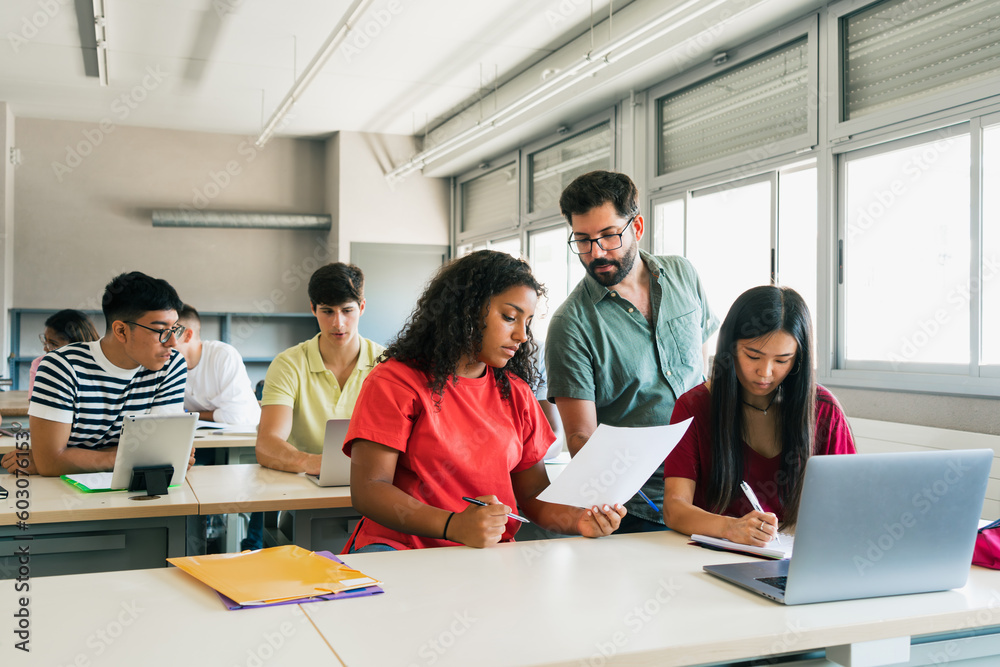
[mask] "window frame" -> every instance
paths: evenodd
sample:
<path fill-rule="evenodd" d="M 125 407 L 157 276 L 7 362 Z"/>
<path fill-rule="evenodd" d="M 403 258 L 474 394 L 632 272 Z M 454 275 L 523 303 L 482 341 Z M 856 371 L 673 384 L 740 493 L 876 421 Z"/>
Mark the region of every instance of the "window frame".
<path fill-rule="evenodd" d="M 831 288 L 828 292 L 833 300 L 832 338 L 828 365 L 820 364 L 818 382 L 835 387 L 946 394 L 973 397 L 995 397 L 1000 395 L 1000 365 L 981 364 L 981 328 L 982 292 L 975 287 L 970 311 L 970 364 L 934 364 L 914 362 L 848 361 L 846 357 L 846 313 L 845 284 L 837 268 L 847 253 L 848 231 L 844 169 L 849 161 L 927 143 L 934 133 L 969 134 L 971 158 L 970 203 L 970 245 L 969 267 L 970 287 L 981 285 L 983 267 L 982 244 L 982 130 L 1000 123 L 1000 101 L 993 101 L 994 110 L 977 115 L 954 115 L 944 120 L 894 128 L 880 137 L 837 144 L 831 152 L 830 160 L 835 193 L 833 218 L 830 226 L 835 233 L 831 250 L 832 256 Z"/>
<path fill-rule="evenodd" d="M 843 18 L 878 4 L 869 0 L 846 0 L 829 5 L 826 10 L 826 24 L 824 33 L 826 73 L 828 84 L 832 89 L 831 99 L 836 101 L 828 110 L 830 141 L 845 140 L 862 133 L 897 125 L 904 122 L 986 100 L 1000 94 L 1000 77 L 994 82 L 984 81 L 967 84 L 929 96 L 915 103 L 908 103 L 853 119 L 845 120 L 843 61 Z"/>
<path fill-rule="evenodd" d="M 514 150 L 482 163 L 478 167 L 459 176 L 454 179 L 455 196 L 455 210 L 453 230 L 452 252 L 456 252 L 457 246 L 501 236 L 507 237 L 511 236 L 510 231 L 519 227 L 520 223 L 520 210 L 516 211 L 514 224 L 487 228 L 470 232 L 463 232 L 464 214 L 463 185 L 478 178 L 483 177 L 513 165 L 515 169 L 515 180 L 518 188 L 517 201 L 519 207 L 521 200 L 520 151 Z"/>
<path fill-rule="evenodd" d="M 786 156 L 813 150 L 819 143 L 819 119 L 817 90 L 819 85 L 819 14 L 812 13 L 765 35 L 725 51 L 724 66 L 718 66 L 711 60 L 647 89 L 648 110 L 645 127 L 650 148 L 647 152 L 646 167 L 648 190 L 652 192 L 736 169 L 751 175 L 757 172 L 756 165 L 783 160 Z M 768 155 L 749 163 L 737 156 L 729 156 L 662 175 L 658 175 L 661 118 L 659 101 L 666 96 L 742 66 L 762 55 L 803 38 L 807 39 L 809 97 L 807 107 L 807 131 L 805 135 L 783 140 L 768 148 Z"/>
<path fill-rule="evenodd" d="M 520 151 L 522 158 L 520 173 L 521 177 L 520 184 L 519 213 L 523 225 L 546 220 L 554 216 L 561 216 L 558 205 L 534 212 L 530 212 L 531 182 L 532 176 L 530 167 L 532 156 L 540 152 L 577 137 L 604 124 L 608 124 L 611 139 L 610 143 L 611 169 L 615 169 L 617 162 L 616 105 L 611 108 L 572 124 L 564 124 L 548 135 L 524 146 Z"/>

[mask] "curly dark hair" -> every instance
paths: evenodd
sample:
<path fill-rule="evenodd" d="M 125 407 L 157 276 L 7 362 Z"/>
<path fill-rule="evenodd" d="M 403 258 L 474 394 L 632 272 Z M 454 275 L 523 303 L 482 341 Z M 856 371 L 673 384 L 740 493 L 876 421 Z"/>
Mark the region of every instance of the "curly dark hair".
<path fill-rule="evenodd" d="M 546 289 L 534 278 L 528 263 L 503 252 L 480 250 L 445 264 L 428 284 L 405 325 L 381 356 L 380 360 L 395 359 L 427 374 L 430 387 L 438 407 L 449 378 L 457 384 L 456 370 L 463 355 L 476 359 L 481 351 L 486 310 L 491 298 L 514 286 L 526 286 L 542 297 Z M 535 362 L 537 348 L 529 326 L 526 341 L 503 368 L 491 368 L 504 400 L 510 397 L 510 381 L 507 374 L 513 373 L 535 388 L 539 377 Z"/>

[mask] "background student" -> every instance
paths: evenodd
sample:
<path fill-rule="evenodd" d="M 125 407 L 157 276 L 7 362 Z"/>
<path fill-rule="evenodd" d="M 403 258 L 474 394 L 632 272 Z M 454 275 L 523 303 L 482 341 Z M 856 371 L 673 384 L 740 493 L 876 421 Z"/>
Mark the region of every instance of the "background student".
<path fill-rule="evenodd" d="M 348 544 L 349 551 L 376 551 L 462 544 L 481 547 L 513 539 L 519 523 L 505 515 L 517 506 L 543 528 L 595 537 L 614 532 L 626 510 L 622 507 L 586 510 L 538 501 L 535 497 L 549 484 L 542 459 L 554 436 L 529 385 L 537 381 L 530 325 L 541 289 L 526 263 L 501 252 L 481 250 L 444 266 L 425 290 L 407 324 L 363 385 L 343 448 L 352 459 L 351 487 L 352 505 L 364 516 Z M 467 503 L 462 496 L 478 498 L 485 506 Z"/>
<path fill-rule="evenodd" d="M 319 268 L 310 278 L 308 290 L 312 311 L 321 330 L 316 336 L 279 354 L 268 367 L 262 395 L 262 410 L 256 445 L 256 456 L 261 465 L 278 470 L 319 474 L 327 420 L 350 418 L 363 381 L 384 349 L 381 345 L 359 336 L 358 325 L 365 308 L 363 272 L 356 265 L 333 263 Z"/>
<path fill-rule="evenodd" d="M 88 316 L 81 311 L 72 309 L 65 309 L 55 313 L 46 319 L 43 332 L 40 336 L 44 353 L 32 361 L 29 372 L 28 395 L 30 400 L 36 374 L 44 354 L 60 348 L 70 343 L 96 341 L 99 337 L 96 328 Z"/>
<path fill-rule="evenodd" d="M 328 420 L 350 418 L 362 384 L 384 347 L 360 336 L 358 326 L 365 308 L 364 275 L 358 266 L 337 262 L 321 267 L 311 275 L 308 287 L 311 308 L 320 330 L 316 336 L 279 354 L 269 365 L 262 394 L 262 408 L 256 443 L 256 458 L 262 466 L 289 472 L 303 472 L 316 475 L 320 472 L 326 424 Z M 252 513 L 246 537 L 241 543 L 241 549 L 260 548 L 263 544 L 263 513 Z"/>
<path fill-rule="evenodd" d="M 811 454 L 855 454 L 855 447 L 847 420 L 833 395 L 815 383 L 812 360 L 812 331 L 809 311 L 800 295 L 791 289 L 764 285 L 744 292 L 733 304 L 722 325 L 710 380 L 683 395 L 677 402 L 670 422 L 675 423 L 694 417 L 685 435 L 665 461 L 664 517 L 667 527 L 689 534 L 696 533 L 762 547 L 775 537 L 780 523 L 782 528 L 795 526 L 806 461 Z M 744 479 L 751 486 L 764 511 L 755 511 L 739 486 Z"/>
<path fill-rule="evenodd" d="M 40 363 L 29 407 L 31 448 L 28 467 L 21 467 L 14 451 L 5 455 L 0 463 L 11 472 L 16 466 L 25 472 L 53 476 L 71 473 L 113 470 L 124 414 L 182 412 L 186 370 L 184 359 L 175 348 L 176 336 L 184 333 L 184 327 L 177 324 L 177 312 L 183 305 L 176 292 L 167 282 L 136 271 L 119 275 L 106 285 L 102 301 L 107 331 L 100 340 L 70 344 L 47 354 Z"/>
<path fill-rule="evenodd" d="M 187 328 L 175 345 L 185 358 L 188 372 L 184 400 L 185 411 L 198 412 L 201 420 L 233 424 L 257 426 L 261 411 L 241 355 L 231 344 L 213 340 L 203 341 L 200 336 L 201 322 L 198 310 L 185 303 L 178 315 L 179 322 Z"/>

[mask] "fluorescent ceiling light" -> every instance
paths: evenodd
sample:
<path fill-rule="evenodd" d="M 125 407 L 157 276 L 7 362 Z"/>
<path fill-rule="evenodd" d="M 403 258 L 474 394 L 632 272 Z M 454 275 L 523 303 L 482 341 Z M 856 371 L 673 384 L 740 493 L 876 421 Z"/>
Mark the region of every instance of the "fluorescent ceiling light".
<path fill-rule="evenodd" d="M 258 148 L 262 148 L 273 135 L 287 114 L 304 93 L 313 80 L 347 35 L 353 30 L 353 26 L 373 2 L 373 0 L 355 0 L 306 68 L 294 83 L 292 87 L 278 106 L 262 130 L 255 143 Z"/>
<path fill-rule="evenodd" d="M 688 0 L 681 5 L 667 12 L 628 34 L 596 50 L 586 54 L 577 64 L 560 72 L 549 69 L 544 72 L 550 74 L 540 85 L 472 127 L 437 145 L 415 155 L 409 160 L 386 174 L 386 180 L 393 182 L 423 168 L 430 162 L 449 154 L 509 122 L 580 82 L 588 79 L 604 68 L 714 9 L 724 4 L 729 0 L 715 0 L 706 4 L 701 0 Z M 694 8 L 693 13 L 678 19 L 679 14 Z"/>

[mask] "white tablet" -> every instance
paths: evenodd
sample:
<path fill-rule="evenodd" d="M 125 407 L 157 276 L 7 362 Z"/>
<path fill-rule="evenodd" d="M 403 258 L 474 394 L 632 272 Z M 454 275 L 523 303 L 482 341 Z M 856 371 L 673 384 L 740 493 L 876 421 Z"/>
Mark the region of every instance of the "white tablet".
<path fill-rule="evenodd" d="M 196 413 L 125 415 L 110 486 L 111 489 L 128 489 L 134 467 L 173 465 L 173 473 L 168 486 L 178 485 L 184 482 L 193 445 L 196 422 L 198 417 Z"/>

